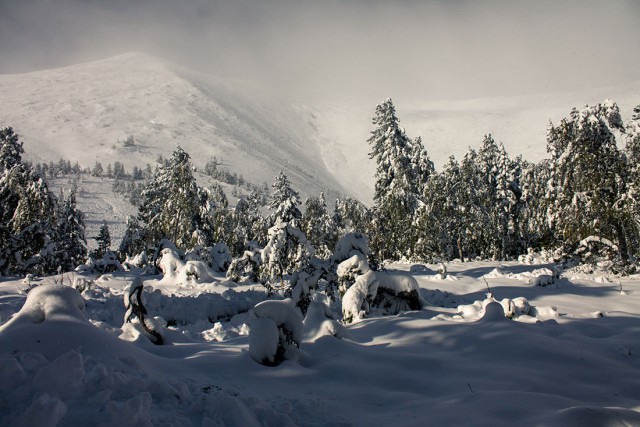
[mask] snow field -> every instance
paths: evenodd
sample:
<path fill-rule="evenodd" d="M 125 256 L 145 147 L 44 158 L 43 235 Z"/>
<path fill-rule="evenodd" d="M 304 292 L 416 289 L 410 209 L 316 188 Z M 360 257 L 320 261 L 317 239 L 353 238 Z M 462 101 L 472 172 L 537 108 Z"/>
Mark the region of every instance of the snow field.
<path fill-rule="evenodd" d="M 297 357 L 272 368 L 254 362 L 249 334 L 259 334 L 261 326 L 252 322 L 248 311 L 266 297 L 256 284 L 227 288 L 223 282 L 186 285 L 143 276 L 148 315 L 172 320 L 164 330 L 167 345 L 155 346 L 145 339 L 122 340 L 123 292 L 135 277 L 121 273 L 101 276 L 81 296 L 69 286 L 38 286 L 24 298 L 19 281 L 0 282 L 0 312 L 16 314 L 0 326 L 0 424 L 5 425 L 238 425 L 514 425 L 638 425 L 640 421 L 640 362 L 636 354 L 640 300 L 640 278 L 565 272 L 552 286 L 538 287 L 530 280 L 549 266 L 514 263 L 474 263 L 448 263 L 447 275 L 455 280 L 442 280 L 431 274 L 440 266 L 393 265 L 394 273 L 415 280 L 425 307 L 393 316 L 372 316 L 345 326 L 335 321 L 321 298 L 312 304 L 303 323 L 293 327 L 301 345 Z M 292 318 L 273 307 L 291 302 L 270 301 L 253 308 L 255 313 L 276 311 L 281 324 Z"/>

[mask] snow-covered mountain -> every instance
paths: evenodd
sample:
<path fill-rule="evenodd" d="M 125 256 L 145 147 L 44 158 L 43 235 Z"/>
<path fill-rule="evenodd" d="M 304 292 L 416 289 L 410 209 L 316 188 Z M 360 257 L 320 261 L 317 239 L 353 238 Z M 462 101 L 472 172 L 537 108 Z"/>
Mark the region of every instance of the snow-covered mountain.
<path fill-rule="evenodd" d="M 108 59 L 61 68 L 16 75 L 0 75 L 0 92 L 4 95 L 0 107 L 0 124 L 12 126 L 24 138 L 27 157 L 37 161 L 57 160 L 60 156 L 92 168 L 95 161 L 106 162 L 120 161 L 129 169 L 149 163 L 153 165 L 158 155 L 169 156 L 178 144 L 189 153 L 195 166 L 201 167 L 214 156 L 231 170 L 254 184 L 271 183 L 280 170 L 284 170 L 303 195 L 316 194 L 326 189 L 343 193 L 347 192 L 325 167 L 317 147 L 315 129 L 289 105 L 276 99 L 272 94 L 237 82 L 231 82 L 193 72 L 146 54 L 130 53 Z M 135 146 L 127 147 L 121 142 L 133 134 Z"/>
<path fill-rule="evenodd" d="M 376 101 L 350 98 L 308 103 L 286 101 L 270 91 L 243 82 L 226 80 L 194 72 L 153 56 L 140 53 L 129 53 L 100 61 L 18 75 L 0 75 L 0 91 L 4 99 L 0 106 L 0 125 L 11 125 L 23 138 L 28 157 L 37 161 L 55 160 L 61 157 L 79 161 L 84 166 L 92 166 L 95 161 L 105 162 L 121 161 L 129 168 L 154 162 L 158 155 L 169 156 L 177 144 L 189 152 L 195 165 L 201 167 L 213 156 L 254 184 L 271 183 L 282 168 L 303 196 L 326 190 L 354 196 L 367 204 L 372 200 L 374 164 L 368 157 L 368 138 L 371 130 Z M 639 82 L 579 92 L 455 101 L 437 101 L 414 104 L 395 99 L 398 115 L 409 136 L 420 136 L 439 171 L 451 154 L 460 159 L 469 147 L 479 147 L 484 134 L 491 133 L 497 141 L 502 142 L 512 156 L 522 154 L 525 159 L 537 161 L 546 156 L 546 130 L 550 119 L 556 122 L 567 115 L 572 108 L 612 99 L 619 104 L 624 118 L 628 119 L 634 106 L 640 103 L 640 86 Z M 136 142 L 135 147 L 125 147 L 121 141 L 132 134 Z"/>

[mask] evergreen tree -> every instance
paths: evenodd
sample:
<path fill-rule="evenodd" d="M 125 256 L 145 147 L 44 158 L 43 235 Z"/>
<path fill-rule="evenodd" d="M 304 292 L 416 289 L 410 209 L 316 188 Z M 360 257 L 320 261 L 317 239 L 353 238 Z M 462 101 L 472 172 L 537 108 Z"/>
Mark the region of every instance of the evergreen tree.
<path fill-rule="evenodd" d="M 200 206 L 201 200 L 193 173 L 189 155 L 182 148 L 178 147 L 164 165 L 160 166 L 154 178 L 147 186 L 142 194 L 142 202 L 139 208 L 138 219 L 144 225 L 145 231 L 144 235 L 147 243 L 150 247 L 157 245 L 161 239 L 166 238 L 173 242 L 179 247 L 185 249 L 191 246 L 192 236 L 200 221 Z"/>
<path fill-rule="evenodd" d="M 328 212 L 324 194 L 322 192 L 319 197 L 309 197 L 305 202 L 305 212 L 303 216 L 302 229 L 309 241 L 316 250 L 317 256 L 325 259 L 329 257 L 337 240 L 336 229 L 332 219 Z"/>
<path fill-rule="evenodd" d="M 432 174 L 424 187 L 423 204 L 418 213 L 415 227 L 418 238 L 416 245 L 416 256 L 421 259 L 433 262 L 452 259 L 458 257 L 463 261 L 465 255 L 463 242 L 466 232 L 467 223 L 465 213 L 469 211 L 464 205 L 462 178 L 460 166 L 456 159 L 452 155 L 441 174 Z"/>
<path fill-rule="evenodd" d="M 523 162 L 522 169 L 521 187 L 522 191 L 521 197 L 520 228 L 521 237 L 524 249 L 533 248 L 550 247 L 553 243 L 553 237 L 550 229 L 548 225 L 546 212 L 547 208 L 544 202 L 548 183 L 551 176 L 550 160 L 544 160 L 537 164 L 527 162 Z"/>
<path fill-rule="evenodd" d="M 94 237 L 98 245 L 98 247 L 93 253 L 94 258 L 98 259 L 103 257 L 106 252 L 110 250 L 111 242 L 110 232 L 107 223 L 103 220 L 102 224 L 99 230 L 98 235 Z"/>
<path fill-rule="evenodd" d="M 413 180 L 412 181 L 413 186 L 412 191 L 416 194 L 421 195 L 425 185 L 426 185 L 430 177 L 435 171 L 434 163 L 430 159 L 420 137 L 417 137 L 411 144 L 411 163 L 413 170 L 412 174 Z"/>
<path fill-rule="evenodd" d="M 74 188 L 68 197 L 62 201 L 58 218 L 58 227 L 57 238 L 58 242 L 57 249 L 59 254 L 58 258 L 63 271 L 67 271 L 71 270 L 85 262 L 87 255 L 87 251 L 85 233 L 84 214 L 76 207 L 76 192 Z"/>
<path fill-rule="evenodd" d="M 626 140 L 625 153 L 627 161 L 627 172 L 628 174 L 626 194 L 623 205 L 624 218 L 623 222 L 629 235 L 628 247 L 632 250 L 633 254 L 636 259 L 640 257 L 640 104 L 633 109 L 634 113 L 626 128 Z"/>
<path fill-rule="evenodd" d="M 55 245 L 57 204 L 55 198 L 49 191 L 46 183 L 40 176 L 36 175 L 28 164 L 23 162 L 21 157 L 24 152 L 23 145 L 19 140 L 19 136 L 10 127 L 0 128 L 0 272 L 23 274 L 28 273 L 41 274 L 55 272 L 57 268 Z"/>
<path fill-rule="evenodd" d="M 146 250 L 146 246 L 144 240 L 144 232 L 137 218 L 133 216 L 128 216 L 126 220 L 126 226 L 124 235 L 118 250 L 119 255 L 123 259 L 129 256 L 134 256 L 139 254 Z"/>
<path fill-rule="evenodd" d="M 629 258 L 627 242 L 627 233 L 621 198 L 626 193 L 625 182 L 625 166 L 616 144 L 615 131 L 620 131 L 624 129 L 617 104 L 607 100 L 603 103 L 580 110 L 574 109 L 568 118 L 563 119 L 557 126 L 551 125 L 548 132 L 547 150 L 551 154 L 553 167 L 552 188 L 547 201 L 548 205 L 549 221 L 560 240 L 565 255 L 580 252 L 582 248 L 591 254 L 595 252 L 587 247 L 596 242 L 605 247 L 605 251 L 614 252 L 619 261 L 626 263 Z"/>
<path fill-rule="evenodd" d="M 311 266 L 310 262 L 314 252 L 314 250 L 307 240 L 304 234 L 299 228 L 299 221 L 294 219 L 290 222 L 279 222 L 268 230 L 268 242 L 261 254 L 262 262 L 261 267 L 261 278 L 270 288 L 279 282 L 280 286 L 284 285 L 284 276 L 293 274 L 297 272 L 310 270 Z"/>
<path fill-rule="evenodd" d="M 364 204 L 353 198 L 349 197 L 343 199 L 337 198 L 335 202 L 334 209 L 333 222 L 337 232 L 336 241 L 348 233 L 355 232 L 364 233 L 368 230 L 371 219 L 371 214 L 369 210 Z"/>
<path fill-rule="evenodd" d="M 263 220 L 259 212 L 259 206 L 257 200 L 257 195 L 254 190 L 247 198 L 240 198 L 236 206 L 231 213 L 232 232 L 230 234 L 229 248 L 233 257 L 241 256 L 247 248 L 247 244 L 253 241 L 257 242 L 261 236 L 266 235 L 266 230 L 262 229 Z"/>
<path fill-rule="evenodd" d="M 375 178 L 374 204 L 371 234 L 371 250 L 381 259 L 398 259 L 404 256 L 410 256 L 415 242 L 415 234 L 411 232 L 411 226 L 418 203 L 417 179 L 415 174 L 417 167 L 413 165 L 412 159 L 420 149 L 414 149 L 410 140 L 406 135 L 404 129 L 400 127 L 394 106 L 390 98 L 376 107 L 375 115 L 372 121 L 376 127 L 368 141 L 371 147 L 369 155 L 377 163 Z"/>
<path fill-rule="evenodd" d="M 272 227 L 280 222 L 288 223 L 294 220 L 300 220 L 302 215 L 298 207 L 300 200 L 298 192 L 293 189 L 286 175 L 282 170 L 277 177 L 275 183 L 272 185 L 273 189 L 272 199 L 269 205 L 269 209 L 272 213 L 269 217 L 269 223 Z"/>

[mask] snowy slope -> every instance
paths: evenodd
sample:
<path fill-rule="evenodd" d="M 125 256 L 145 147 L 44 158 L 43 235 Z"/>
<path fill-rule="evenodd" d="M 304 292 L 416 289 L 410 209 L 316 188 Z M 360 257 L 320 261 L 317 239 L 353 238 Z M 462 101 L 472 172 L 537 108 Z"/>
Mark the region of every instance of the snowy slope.
<path fill-rule="evenodd" d="M 271 183 L 282 168 L 303 195 L 317 194 L 325 188 L 345 193 L 345 189 L 327 172 L 315 143 L 315 130 L 289 106 L 266 91 L 192 72 L 149 55 L 138 53 L 130 53 L 108 59 L 62 68 L 17 75 L 0 75 L 0 92 L 4 95 L 0 107 L 0 124 L 12 126 L 23 138 L 28 157 L 37 161 L 56 160 L 61 157 L 80 161 L 82 166 L 92 166 L 96 160 L 105 163 L 120 161 L 130 170 L 135 165 L 153 164 L 158 155 L 169 156 L 178 144 L 190 154 L 195 165 L 201 167 L 214 156 L 230 169 L 254 184 Z M 120 142 L 132 134 L 136 142 L 135 147 L 126 147 Z"/>
<path fill-rule="evenodd" d="M 81 296 L 69 287 L 36 287 L 27 298 L 18 291 L 24 284 L 7 280 L 0 285 L 0 422 L 4 425 L 210 426 L 417 426 L 567 426 L 640 425 L 640 360 L 637 354 L 638 319 L 640 315 L 640 275 L 620 279 L 600 274 L 566 273 L 550 287 L 532 286 L 532 281 L 549 266 L 508 263 L 497 269 L 497 263 L 472 262 L 448 265 L 449 277 L 442 279 L 431 273 L 437 266 L 394 265 L 401 274 L 412 274 L 427 305 L 421 310 L 385 317 L 373 317 L 345 326 L 341 339 L 318 327 L 325 317 L 304 320 L 307 329 L 298 360 L 290 360 L 275 368 L 256 364 L 250 357 L 246 309 L 265 296 L 261 285 L 234 286 L 218 281 L 196 284 L 178 283 L 175 279 L 143 277 L 149 314 L 175 320 L 176 326 L 164 330 L 166 345 L 154 346 L 130 324 L 123 326 L 123 288 L 134 279 L 130 274 L 103 275 Z M 526 298 L 532 308 L 529 313 L 509 320 L 498 302 L 487 300 L 484 275 L 496 300 Z M 241 313 L 227 321 L 223 320 L 235 311 Z M 39 284 L 52 283 L 52 278 L 44 278 Z"/>

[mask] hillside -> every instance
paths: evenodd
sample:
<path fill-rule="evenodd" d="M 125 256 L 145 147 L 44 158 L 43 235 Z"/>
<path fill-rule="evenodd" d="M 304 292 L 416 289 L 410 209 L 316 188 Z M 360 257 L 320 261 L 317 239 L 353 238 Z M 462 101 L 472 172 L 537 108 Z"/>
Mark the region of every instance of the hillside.
<path fill-rule="evenodd" d="M 4 100 L 0 107 L 0 123 L 12 126 L 23 137 L 27 157 L 37 161 L 56 160 L 61 157 L 79 161 L 82 166 L 92 166 L 97 161 L 104 162 L 122 161 L 128 169 L 154 162 L 158 155 L 168 156 L 178 144 L 189 152 L 195 166 L 201 167 L 214 156 L 232 171 L 243 175 L 245 179 L 256 184 L 271 183 L 282 168 L 305 196 L 328 189 L 333 194 L 347 192 L 325 168 L 318 151 L 314 129 L 287 104 L 279 101 L 268 92 L 193 72 L 145 54 L 131 53 L 107 59 L 68 67 L 16 75 L 0 75 L 0 87 Z M 121 142 L 133 134 L 135 145 L 127 148 Z"/>

